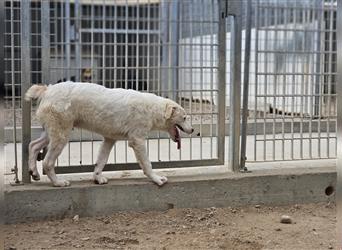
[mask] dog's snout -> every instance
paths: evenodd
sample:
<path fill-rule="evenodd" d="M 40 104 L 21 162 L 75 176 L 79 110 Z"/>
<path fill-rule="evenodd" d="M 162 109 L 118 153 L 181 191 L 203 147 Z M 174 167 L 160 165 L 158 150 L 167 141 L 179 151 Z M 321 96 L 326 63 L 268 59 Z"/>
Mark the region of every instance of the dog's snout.
<path fill-rule="evenodd" d="M 191 131 L 192 134 L 194 132 L 194 128 L 192 128 Z"/>

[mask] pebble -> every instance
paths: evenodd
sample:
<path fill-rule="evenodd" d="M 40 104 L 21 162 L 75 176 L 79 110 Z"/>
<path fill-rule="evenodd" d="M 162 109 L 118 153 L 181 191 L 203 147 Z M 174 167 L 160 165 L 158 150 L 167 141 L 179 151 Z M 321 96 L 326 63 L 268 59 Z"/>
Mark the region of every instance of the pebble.
<path fill-rule="evenodd" d="M 17 250 L 17 248 L 12 246 L 11 247 L 10 245 L 9 250 Z"/>
<path fill-rule="evenodd" d="M 284 224 L 292 224 L 292 220 L 290 216 L 286 215 L 282 215 L 281 218 L 280 222 Z"/>
<path fill-rule="evenodd" d="M 328 248 L 330 249 L 333 249 L 333 246 L 331 245 L 330 244 Z"/>
<path fill-rule="evenodd" d="M 261 205 L 255 205 L 255 208 L 261 208 Z"/>
<path fill-rule="evenodd" d="M 84 237 L 86 238 L 81 238 L 82 241 L 86 241 L 90 239 L 90 237 Z"/>
<path fill-rule="evenodd" d="M 75 215 L 73 218 L 74 223 L 75 222 L 78 222 L 79 220 L 79 215 Z"/>
<path fill-rule="evenodd" d="M 280 228 L 276 228 L 275 231 L 282 231 L 282 229 Z"/>

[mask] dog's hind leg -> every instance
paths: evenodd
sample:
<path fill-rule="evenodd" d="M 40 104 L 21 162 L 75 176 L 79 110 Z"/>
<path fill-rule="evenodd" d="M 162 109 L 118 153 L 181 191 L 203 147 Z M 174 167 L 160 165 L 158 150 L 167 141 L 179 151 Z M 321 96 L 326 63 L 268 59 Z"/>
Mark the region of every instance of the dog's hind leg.
<path fill-rule="evenodd" d="M 72 128 L 65 130 L 48 130 L 49 138 L 50 140 L 47 153 L 43 162 L 43 168 L 48 177 L 51 181 L 54 187 L 61 187 L 68 186 L 70 185 L 69 181 L 64 181 L 58 180 L 54 169 L 56 160 L 62 151 L 65 145 L 67 144 L 68 140 L 68 136 L 71 129 Z"/>
<path fill-rule="evenodd" d="M 108 183 L 108 180 L 102 175 L 102 171 L 106 163 L 107 163 L 110 152 L 115 142 L 115 140 L 105 138 L 105 140 L 103 141 L 99 151 L 97 160 L 95 166 L 93 178 L 94 178 L 94 182 L 97 184 L 104 184 Z"/>
<path fill-rule="evenodd" d="M 37 157 L 38 155 L 41 150 L 48 145 L 49 141 L 47 133 L 44 130 L 43 132 L 39 138 L 35 140 L 30 142 L 29 147 L 29 172 L 32 177 L 32 179 L 36 181 L 40 180 L 40 176 L 38 171 L 37 168 L 37 163 L 36 165 Z"/>
<path fill-rule="evenodd" d="M 134 151 L 137 160 L 145 175 L 158 185 L 160 186 L 164 185 L 167 181 L 167 178 L 163 176 L 160 176 L 154 173 L 152 169 L 152 165 L 149 159 L 148 158 L 146 150 L 145 143 L 144 139 L 132 139 L 130 140 L 129 141 L 129 145 Z"/>

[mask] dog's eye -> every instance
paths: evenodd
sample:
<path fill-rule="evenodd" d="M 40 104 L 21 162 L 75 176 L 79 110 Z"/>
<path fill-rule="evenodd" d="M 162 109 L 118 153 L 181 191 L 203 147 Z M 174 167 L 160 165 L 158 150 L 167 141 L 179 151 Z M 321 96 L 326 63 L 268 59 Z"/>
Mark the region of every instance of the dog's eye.
<path fill-rule="evenodd" d="M 184 117 L 184 121 L 186 121 L 186 117 Z"/>

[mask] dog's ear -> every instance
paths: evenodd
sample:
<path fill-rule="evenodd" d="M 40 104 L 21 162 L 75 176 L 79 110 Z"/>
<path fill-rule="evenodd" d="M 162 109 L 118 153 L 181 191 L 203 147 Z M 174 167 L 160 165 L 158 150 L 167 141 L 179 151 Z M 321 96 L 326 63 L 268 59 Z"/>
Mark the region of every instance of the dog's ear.
<path fill-rule="evenodd" d="M 164 116 L 165 119 L 169 119 L 171 118 L 173 114 L 176 109 L 176 106 L 173 105 L 168 103 L 167 105 L 166 103 L 166 108 Z"/>

